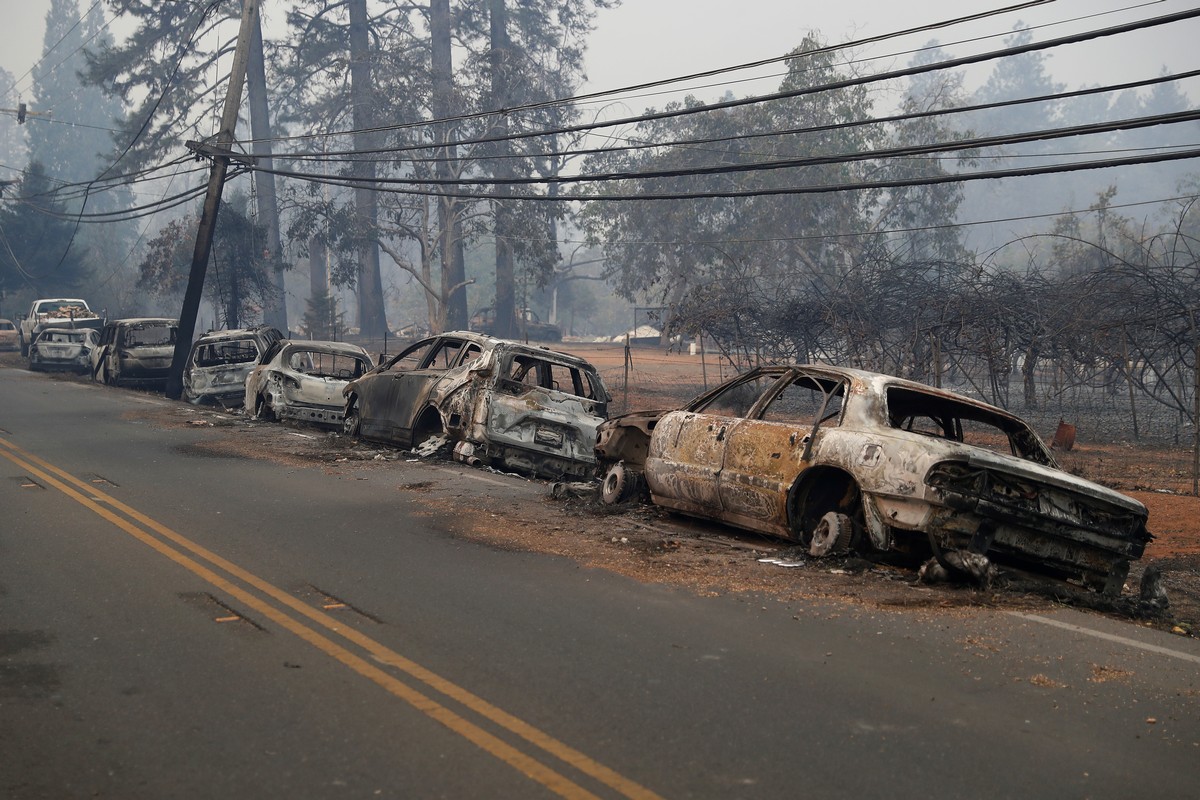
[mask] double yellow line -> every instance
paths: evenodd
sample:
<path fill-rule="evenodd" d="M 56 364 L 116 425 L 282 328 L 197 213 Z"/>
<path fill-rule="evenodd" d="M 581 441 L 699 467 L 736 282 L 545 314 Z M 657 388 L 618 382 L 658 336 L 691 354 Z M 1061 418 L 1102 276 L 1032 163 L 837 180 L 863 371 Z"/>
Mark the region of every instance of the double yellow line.
<path fill-rule="evenodd" d="M 627 798 L 649 800 L 660 796 L 542 731 L 394 651 L 201 546 L 71 474 L 0 437 L 0 455 L 197 576 L 364 677 L 561 797 L 572 799 L 599 798 L 590 791 L 401 680 L 376 664 L 383 664 L 454 701 Z M 366 652 L 377 663 L 373 663 L 327 634 L 332 634 Z"/>

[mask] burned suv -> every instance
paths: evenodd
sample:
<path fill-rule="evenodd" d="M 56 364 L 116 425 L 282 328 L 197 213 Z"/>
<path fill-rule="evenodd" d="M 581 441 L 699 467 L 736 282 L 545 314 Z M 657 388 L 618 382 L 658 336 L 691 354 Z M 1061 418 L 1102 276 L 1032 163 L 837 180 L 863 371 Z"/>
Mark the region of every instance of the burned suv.
<path fill-rule="evenodd" d="M 209 331 L 194 342 L 185 363 L 183 374 L 183 398 L 194 405 L 206 402 L 235 407 L 243 403 L 246 379 L 264 353 L 284 337 L 278 329 L 266 325 L 251 328 Z"/>
<path fill-rule="evenodd" d="M 611 503 L 623 499 L 643 480 L 655 505 L 798 541 L 814 556 L 855 551 L 893 551 L 930 559 L 926 566 L 983 580 L 997 563 L 1077 581 L 1110 594 L 1120 593 L 1132 559 L 1140 558 L 1149 539 L 1146 508 L 1135 500 L 1060 470 L 1050 451 L 1026 422 L 1001 409 L 956 394 L 890 376 L 820 364 L 755 368 L 706 393 L 679 410 L 636 413 L 608 420 L 600 429 L 596 453 L 603 469 L 602 497 Z"/>
<path fill-rule="evenodd" d="M 91 351 L 91 378 L 109 385 L 165 385 L 171 365 L 178 329 L 178 320 L 165 318 L 131 318 L 111 321 L 103 327 L 98 345 Z"/>
<path fill-rule="evenodd" d="M 605 419 L 609 394 L 592 364 L 568 354 L 470 332 L 453 332 L 422 339 L 345 388 L 344 431 L 352 435 L 411 448 L 442 435 L 455 443 L 455 455 L 462 460 L 497 465 L 550 478 L 565 476 L 585 477 L 594 471 L 596 428 Z"/>

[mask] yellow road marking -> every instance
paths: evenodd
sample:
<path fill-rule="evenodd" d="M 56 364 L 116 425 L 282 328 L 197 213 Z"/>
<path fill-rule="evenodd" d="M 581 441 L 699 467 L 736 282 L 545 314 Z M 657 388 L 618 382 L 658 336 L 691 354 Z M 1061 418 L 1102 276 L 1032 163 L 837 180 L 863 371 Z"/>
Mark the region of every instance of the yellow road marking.
<path fill-rule="evenodd" d="M 379 662 L 398 669 L 633 800 L 661 800 L 658 795 L 463 688 L 404 657 L 356 630 L 345 628 L 340 622 L 101 491 L 0 437 L 0 455 L 40 477 L 72 499 L 186 569 L 268 617 L 303 640 L 389 691 L 394 695 L 561 796 L 568 798 L 595 798 L 592 793 L 515 748 L 317 632 L 120 517 L 100 503 L 116 509 L 134 521 L 316 623 L 367 651 Z M 67 483 L 87 490 L 92 497 L 82 495 Z"/>

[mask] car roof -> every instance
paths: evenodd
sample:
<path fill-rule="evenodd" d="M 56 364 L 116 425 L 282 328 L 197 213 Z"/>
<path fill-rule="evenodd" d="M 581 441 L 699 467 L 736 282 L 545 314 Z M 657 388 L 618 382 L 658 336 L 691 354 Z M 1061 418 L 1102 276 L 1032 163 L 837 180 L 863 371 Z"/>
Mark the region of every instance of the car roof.
<path fill-rule="evenodd" d="M 160 318 L 141 317 L 137 318 L 126 318 L 111 321 L 107 324 L 115 326 L 127 326 L 139 324 L 160 323 L 164 323 L 172 325 L 178 325 L 178 320 L 171 318 Z"/>
<path fill-rule="evenodd" d="M 424 341 L 442 337 L 450 337 L 461 338 L 481 344 L 486 344 L 512 351 L 519 351 L 531 355 L 544 357 L 549 356 L 573 365 L 595 370 L 594 366 L 585 359 L 575 355 L 543 346 L 525 343 L 517 340 L 503 339 L 489 335 L 471 331 L 450 331 L 440 334 L 435 334 L 418 341 Z"/>
<path fill-rule="evenodd" d="M 370 355 L 361 347 L 351 343 L 320 340 L 289 339 L 280 341 L 279 345 L 281 349 L 293 348 L 332 353 L 340 353 L 350 355 Z"/>
<path fill-rule="evenodd" d="M 250 328 L 244 328 L 209 331 L 201 335 L 197 341 L 210 341 L 231 338 L 254 338 L 266 334 L 270 329 L 264 326 L 257 326 Z"/>
<path fill-rule="evenodd" d="M 764 366 L 756 369 L 762 373 L 775 372 L 779 374 L 791 369 L 802 369 L 809 372 L 822 373 L 831 377 L 840 377 L 849 378 L 872 387 L 877 393 L 883 393 L 888 387 L 900 387 L 965 403 L 988 410 L 999 415 L 1019 420 L 1020 418 L 1008 411 L 978 399 L 897 376 L 854 368 L 844 367 L 818 363 L 793 364 Z"/>

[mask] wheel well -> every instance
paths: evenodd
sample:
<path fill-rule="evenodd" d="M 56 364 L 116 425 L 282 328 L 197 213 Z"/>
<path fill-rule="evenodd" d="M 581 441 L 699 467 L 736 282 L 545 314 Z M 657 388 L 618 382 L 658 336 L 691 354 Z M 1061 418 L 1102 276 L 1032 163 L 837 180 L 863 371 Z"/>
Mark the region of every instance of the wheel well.
<path fill-rule="evenodd" d="M 848 515 L 861 531 L 863 524 L 863 517 L 860 488 L 852 475 L 842 470 L 834 467 L 821 466 L 812 468 L 801 474 L 790 489 L 788 500 L 788 522 L 793 538 L 807 545 L 812 531 L 823 515 L 832 510 Z"/>
<path fill-rule="evenodd" d="M 422 412 L 413 428 L 413 445 L 419 444 L 431 436 L 441 435 L 444 431 L 444 427 L 441 415 L 436 408 L 429 406 Z"/>

